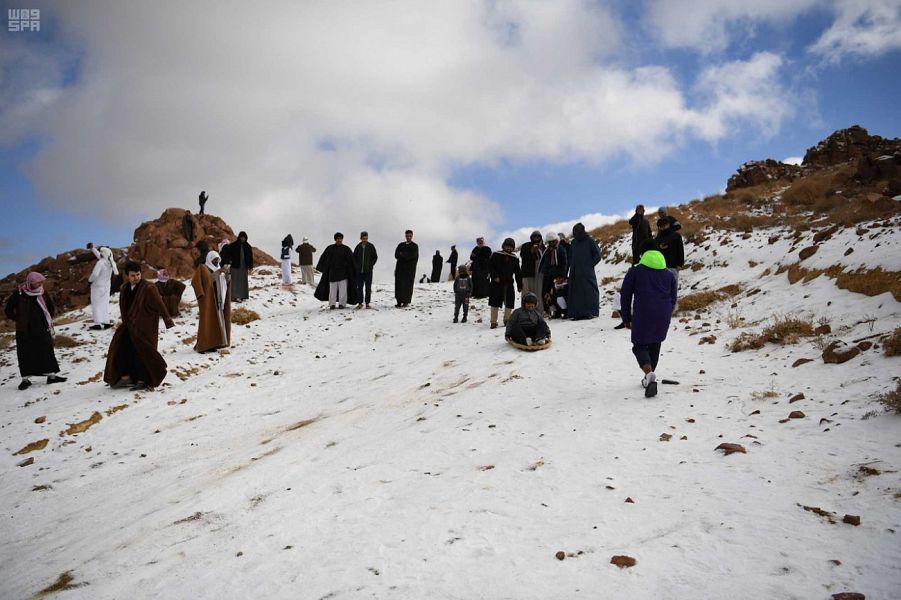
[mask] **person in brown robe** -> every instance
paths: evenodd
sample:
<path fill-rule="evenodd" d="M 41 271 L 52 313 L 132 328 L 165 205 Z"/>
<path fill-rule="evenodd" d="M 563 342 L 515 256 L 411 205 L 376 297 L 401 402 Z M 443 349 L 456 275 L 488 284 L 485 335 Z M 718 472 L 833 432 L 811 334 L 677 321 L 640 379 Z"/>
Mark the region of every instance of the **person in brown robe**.
<path fill-rule="evenodd" d="M 142 279 L 140 265 L 130 261 L 125 267 L 126 281 L 120 289 L 120 310 L 122 322 L 114 333 L 107 356 L 104 381 L 114 388 L 130 386 L 131 390 L 154 389 L 164 380 L 168 365 L 158 351 L 159 320 L 162 316 L 167 328 L 172 328 L 174 324 L 156 287 Z"/>
<path fill-rule="evenodd" d="M 159 269 L 157 273 L 158 277 L 156 285 L 170 316 L 174 318 L 180 316 L 180 303 L 183 293 L 186 288 L 185 284 L 180 281 L 170 278 L 166 269 Z"/>
<path fill-rule="evenodd" d="M 199 323 L 194 349 L 198 352 L 204 352 L 230 346 L 231 306 L 231 288 L 229 279 L 221 269 L 219 253 L 212 251 L 207 256 L 206 264 L 196 268 L 192 283 L 197 300 L 199 312 Z"/>

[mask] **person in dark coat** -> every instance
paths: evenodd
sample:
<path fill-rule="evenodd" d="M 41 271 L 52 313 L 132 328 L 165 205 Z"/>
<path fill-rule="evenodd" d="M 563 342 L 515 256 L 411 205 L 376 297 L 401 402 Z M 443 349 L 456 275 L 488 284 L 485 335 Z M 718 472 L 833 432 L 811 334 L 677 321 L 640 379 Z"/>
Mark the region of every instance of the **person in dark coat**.
<path fill-rule="evenodd" d="M 253 267 L 253 252 L 246 233 L 241 230 L 236 241 L 231 243 L 219 250 L 223 267 L 230 264 L 232 288 L 232 300 L 237 303 L 249 299 L 249 287 L 248 276 Z"/>
<path fill-rule="evenodd" d="M 672 217 L 658 218 L 657 225 L 658 234 L 654 241 L 665 259 L 667 269 L 675 276 L 678 292 L 680 271 L 684 266 L 684 245 L 682 237 L 678 230 L 673 229 Z"/>
<path fill-rule="evenodd" d="M 354 256 L 349 247 L 343 244 L 344 235 L 338 232 L 333 235 L 335 243 L 327 247 L 321 255 L 316 268 L 322 274 L 314 295 L 319 301 L 329 301 L 329 309 L 345 308 L 348 303 L 354 304 L 358 302 L 356 285 L 351 285 L 350 282 L 355 280 Z"/>
<path fill-rule="evenodd" d="M 635 214 L 630 218 L 629 223 L 632 229 L 632 239 L 631 243 L 632 249 L 632 265 L 638 264 L 640 257 L 640 250 L 643 246 L 644 242 L 652 238 L 652 234 L 650 224 L 645 216 L 645 207 L 640 204 L 635 207 Z"/>
<path fill-rule="evenodd" d="M 157 278 L 156 286 L 171 318 L 180 317 L 180 303 L 183 293 L 186 288 L 185 284 L 175 279 L 170 278 L 166 269 L 162 268 L 157 271 Z"/>
<path fill-rule="evenodd" d="M 654 249 L 654 241 L 646 241 L 638 265 L 631 268 L 627 273 L 621 287 L 621 312 L 623 320 L 631 331 L 632 350 L 644 375 L 641 383 L 645 388 L 645 397 L 651 397 L 657 394 L 656 370 L 662 343 L 666 338 L 672 314 L 676 305 L 677 299 L 676 279 L 666 267 L 666 262 L 662 253 Z"/>
<path fill-rule="evenodd" d="M 561 245 L 558 236 L 552 233 L 548 233 L 545 238 L 546 242 L 546 248 L 539 261 L 539 272 L 542 276 L 542 286 L 541 293 L 543 302 L 540 306 L 544 307 L 545 312 L 550 313 L 556 293 L 554 285 L 558 278 L 566 279 L 568 272 L 567 254 Z M 549 305 L 547 302 L 549 297 L 552 301 Z"/>
<path fill-rule="evenodd" d="M 430 281 L 434 283 L 440 282 L 440 277 L 444 262 L 440 254 L 440 251 L 436 250 L 436 252 L 432 260 L 432 269 Z"/>
<path fill-rule="evenodd" d="M 184 235 L 187 241 L 191 243 L 194 239 L 195 231 L 195 224 L 194 219 L 189 210 L 186 210 L 182 220 L 183 230 Z"/>
<path fill-rule="evenodd" d="M 48 384 L 64 382 L 67 378 L 58 375 L 60 368 L 55 357 L 53 337 L 54 333 L 52 321 L 55 311 L 54 304 L 42 285 L 46 278 L 38 272 L 29 272 L 24 283 L 9 296 L 5 305 L 5 316 L 16 323 L 16 347 L 19 370 L 22 377 L 18 390 L 25 390 L 32 384 L 30 376 L 46 376 Z"/>
<path fill-rule="evenodd" d="M 538 299 L 536 294 L 532 292 L 522 294 L 522 306 L 513 311 L 507 322 L 505 336 L 509 340 L 522 345 L 545 345 L 550 339 L 551 332 L 548 325 L 537 306 Z"/>
<path fill-rule="evenodd" d="M 448 260 L 446 261 L 450 266 L 450 271 L 448 281 L 454 281 L 456 277 L 457 273 L 458 253 L 455 245 L 452 245 L 450 254 Z"/>
<path fill-rule="evenodd" d="M 398 308 L 408 306 L 412 299 L 413 288 L 415 283 L 415 274 L 419 255 L 418 246 L 413 240 L 413 230 L 405 230 L 406 239 L 397 246 L 395 253 L 396 262 L 395 275 L 395 296 Z"/>
<path fill-rule="evenodd" d="M 569 318 L 576 320 L 595 318 L 599 316 L 599 292 L 596 274 L 594 269 L 600 260 L 600 252 L 597 242 L 587 234 L 583 224 L 577 223 L 573 228 L 573 240 L 571 244 L 570 269 L 569 267 L 567 309 Z"/>
<path fill-rule="evenodd" d="M 315 286 L 313 262 L 313 254 L 317 251 L 315 247 L 310 244 L 308 238 L 304 237 L 301 244 L 296 249 L 299 256 L 299 263 L 301 270 L 301 279 L 303 284 Z"/>
<path fill-rule="evenodd" d="M 209 245 L 206 241 L 201 240 L 197 242 L 196 247 L 198 251 L 198 256 L 194 260 L 194 264 L 195 268 L 206 263 L 206 256 L 210 250 Z"/>
<path fill-rule="evenodd" d="M 209 199 L 205 191 L 202 191 L 199 196 L 199 204 L 200 208 L 199 215 L 204 215 L 205 207 L 206 203 Z"/>
<path fill-rule="evenodd" d="M 471 252 L 470 258 L 471 264 L 471 276 L 473 283 L 473 293 L 472 298 L 477 299 L 488 297 L 488 289 L 490 280 L 489 263 L 492 253 L 491 248 L 485 245 L 484 238 L 480 237 L 476 241 L 476 245 Z"/>
<path fill-rule="evenodd" d="M 515 248 L 515 241 L 511 238 L 506 238 L 502 244 L 502 250 L 492 253 L 489 263 L 490 282 L 489 287 L 490 329 L 498 328 L 498 315 L 500 307 L 504 307 L 503 323 L 506 325 L 515 303 L 514 283 L 518 292 L 522 292 L 522 276 L 518 257 L 514 254 Z"/>
<path fill-rule="evenodd" d="M 467 269 L 464 265 L 459 267 L 459 272 L 454 281 L 453 289 L 455 298 L 455 306 L 453 322 L 457 324 L 461 306 L 463 310 L 462 322 L 467 323 L 470 300 L 472 293 L 472 283 Z"/>
<path fill-rule="evenodd" d="M 567 240 L 566 236 L 562 233 L 558 233 L 559 244 L 564 250 L 567 256 L 567 264 L 571 266 L 572 260 L 572 249 L 571 242 Z"/>
<path fill-rule="evenodd" d="M 353 252 L 354 270 L 356 277 L 355 284 L 356 282 L 358 308 L 362 308 L 365 301 L 365 308 L 370 309 L 373 269 L 378 259 L 378 255 L 375 246 L 368 241 L 368 232 L 364 231 L 360 235 L 360 241 L 355 248 Z"/>
<path fill-rule="evenodd" d="M 677 231 L 682 228 L 681 223 L 673 216 L 668 213 L 668 207 L 662 206 L 658 208 L 658 220 L 662 219 L 666 220 L 669 224 L 669 229 L 672 231 Z"/>
<path fill-rule="evenodd" d="M 157 387 L 163 380 L 167 372 L 167 364 L 158 351 L 159 319 L 163 318 L 166 328 L 175 326 L 156 288 L 142 279 L 140 264 L 130 262 L 125 265 L 126 282 L 122 286 L 120 292 L 120 311 L 122 322 L 113 335 L 107 355 L 104 381 L 114 388 L 130 386 L 133 391 Z"/>
<path fill-rule="evenodd" d="M 520 249 L 521 268 L 523 276 L 523 294 L 534 292 L 538 298 L 538 308 L 539 312 L 543 312 L 543 304 L 541 296 L 543 285 L 543 276 L 539 269 L 542 256 L 545 250 L 545 246 L 542 240 L 542 236 L 540 232 L 536 230 L 531 233 L 529 242 L 523 243 Z"/>

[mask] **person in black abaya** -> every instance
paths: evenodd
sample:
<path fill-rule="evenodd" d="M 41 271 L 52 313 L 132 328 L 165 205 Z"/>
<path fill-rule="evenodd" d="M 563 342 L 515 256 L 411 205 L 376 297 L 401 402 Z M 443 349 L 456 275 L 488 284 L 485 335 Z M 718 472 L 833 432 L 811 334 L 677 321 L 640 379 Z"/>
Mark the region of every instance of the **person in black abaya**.
<path fill-rule="evenodd" d="M 577 320 L 594 318 L 599 316 L 599 292 L 596 274 L 594 269 L 600 260 L 600 252 L 597 242 L 587 234 L 583 223 L 577 223 L 573 228 L 573 240 L 571 244 L 571 259 L 569 268 L 567 309 L 569 318 Z"/>
<path fill-rule="evenodd" d="M 440 254 L 440 251 L 436 251 L 435 255 L 433 257 L 432 261 L 432 265 L 431 282 L 436 283 L 440 281 L 440 277 L 443 265 L 443 258 Z"/>
<path fill-rule="evenodd" d="M 405 235 L 406 240 L 397 246 L 395 253 L 395 257 L 397 261 L 395 271 L 395 296 L 398 307 L 409 306 L 412 296 L 419 254 L 417 245 L 413 240 L 413 230 L 406 230 Z"/>
<path fill-rule="evenodd" d="M 454 281 L 456 277 L 457 273 L 458 253 L 455 245 L 451 245 L 451 252 L 447 261 L 446 262 L 450 264 L 450 271 L 448 281 Z"/>
<path fill-rule="evenodd" d="M 489 263 L 492 253 L 491 248 L 485 245 L 484 238 L 481 237 L 476 239 L 476 246 L 472 251 L 470 257 L 471 263 L 471 275 L 473 286 L 473 290 L 472 297 L 476 299 L 488 297 L 489 279 L 490 281 Z"/>

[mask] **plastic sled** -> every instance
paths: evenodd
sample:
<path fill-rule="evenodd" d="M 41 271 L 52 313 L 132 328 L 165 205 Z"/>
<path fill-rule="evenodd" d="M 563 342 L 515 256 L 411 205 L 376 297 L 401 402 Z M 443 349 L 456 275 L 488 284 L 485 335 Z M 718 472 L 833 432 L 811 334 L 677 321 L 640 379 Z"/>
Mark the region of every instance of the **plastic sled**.
<path fill-rule="evenodd" d="M 512 338 L 505 338 L 508 344 L 520 350 L 527 351 L 535 351 L 544 350 L 550 348 L 552 344 L 552 341 L 549 337 L 546 344 L 537 344 L 529 346 L 530 345 L 520 344 L 512 340 Z"/>

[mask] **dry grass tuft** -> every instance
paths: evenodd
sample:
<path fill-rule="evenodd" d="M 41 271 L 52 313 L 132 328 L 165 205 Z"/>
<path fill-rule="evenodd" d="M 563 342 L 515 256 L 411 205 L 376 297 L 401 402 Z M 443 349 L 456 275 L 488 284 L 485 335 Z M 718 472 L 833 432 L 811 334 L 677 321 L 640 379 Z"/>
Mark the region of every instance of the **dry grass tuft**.
<path fill-rule="evenodd" d="M 233 310 L 231 314 L 231 320 L 233 324 L 242 325 L 246 325 L 254 321 L 260 320 L 259 314 L 252 310 L 242 307 Z"/>
<path fill-rule="evenodd" d="M 15 340 L 15 336 L 11 335 L 2 335 L 0 338 L 0 350 L 5 350 L 11 347 Z"/>
<path fill-rule="evenodd" d="M 887 408 L 895 412 L 901 413 L 901 381 L 899 381 L 895 389 L 895 390 L 884 393 L 877 399 Z"/>
<path fill-rule="evenodd" d="M 714 290 L 710 290 L 689 294 L 678 299 L 678 312 L 695 312 L 706 309 L 713 303 L 733 297 L 740 293 L 741 288 L 738 284 L 733 284 Z"/>
<path fill-rule="evenodd" d="M 884 354 L 888 357 L 898 356 L 901 355 L 901 328 L 896 328 L 891 336 L 887 337 L 883 341 Z"/>
<path fill-rule="evenodd" d="M 845 168 L 836 172 L 830 169 L 813 173 L 794 182 L 783 194 L 782 198 L 785 203 L 791 206 L 802 206 L 811 207 L 828 197 L 834 196 L 836 191 L 841 187 L 841 182 L 847 180 L 851 173 Z"/>
<path fill-rule="evenodd" d="M 874 269 L 861 269 L 846 272 L 841 265 L 834 265 L 824 269 L 808 269 L 796 263 L 789 266 L 780 266 L 778 273 L 787 271 L 789 282 L 794 284 L 800 281 L 808 282 L 820 276 L 825 275 L 835 280 L 837 287 L 853 292 L 873 296 L 888 292 L 898 301 L 901 301 L 901 271 L 885 271 L 878 267 Z"/>
<path fill-rule="evenodd" d="M 63 334 L 57 334 L 54 338 L 54 348 L 72 348 L 77 347 L 85 343 L 74 338 Z"/>
<path fill-rule="evenodd" d="M 742 333 L 728 345 L 728 349 L 733 352 L 738 352 L 761 348 L 768 343 L 783 345 L 797 344 L 803 337 L 810 337 L 814 335 L 814 325 L 809 321 L 789 316 L 776 317 L 771 325 L 767 326 L 761 333 L 757 334 L 746 332 Z"/>

